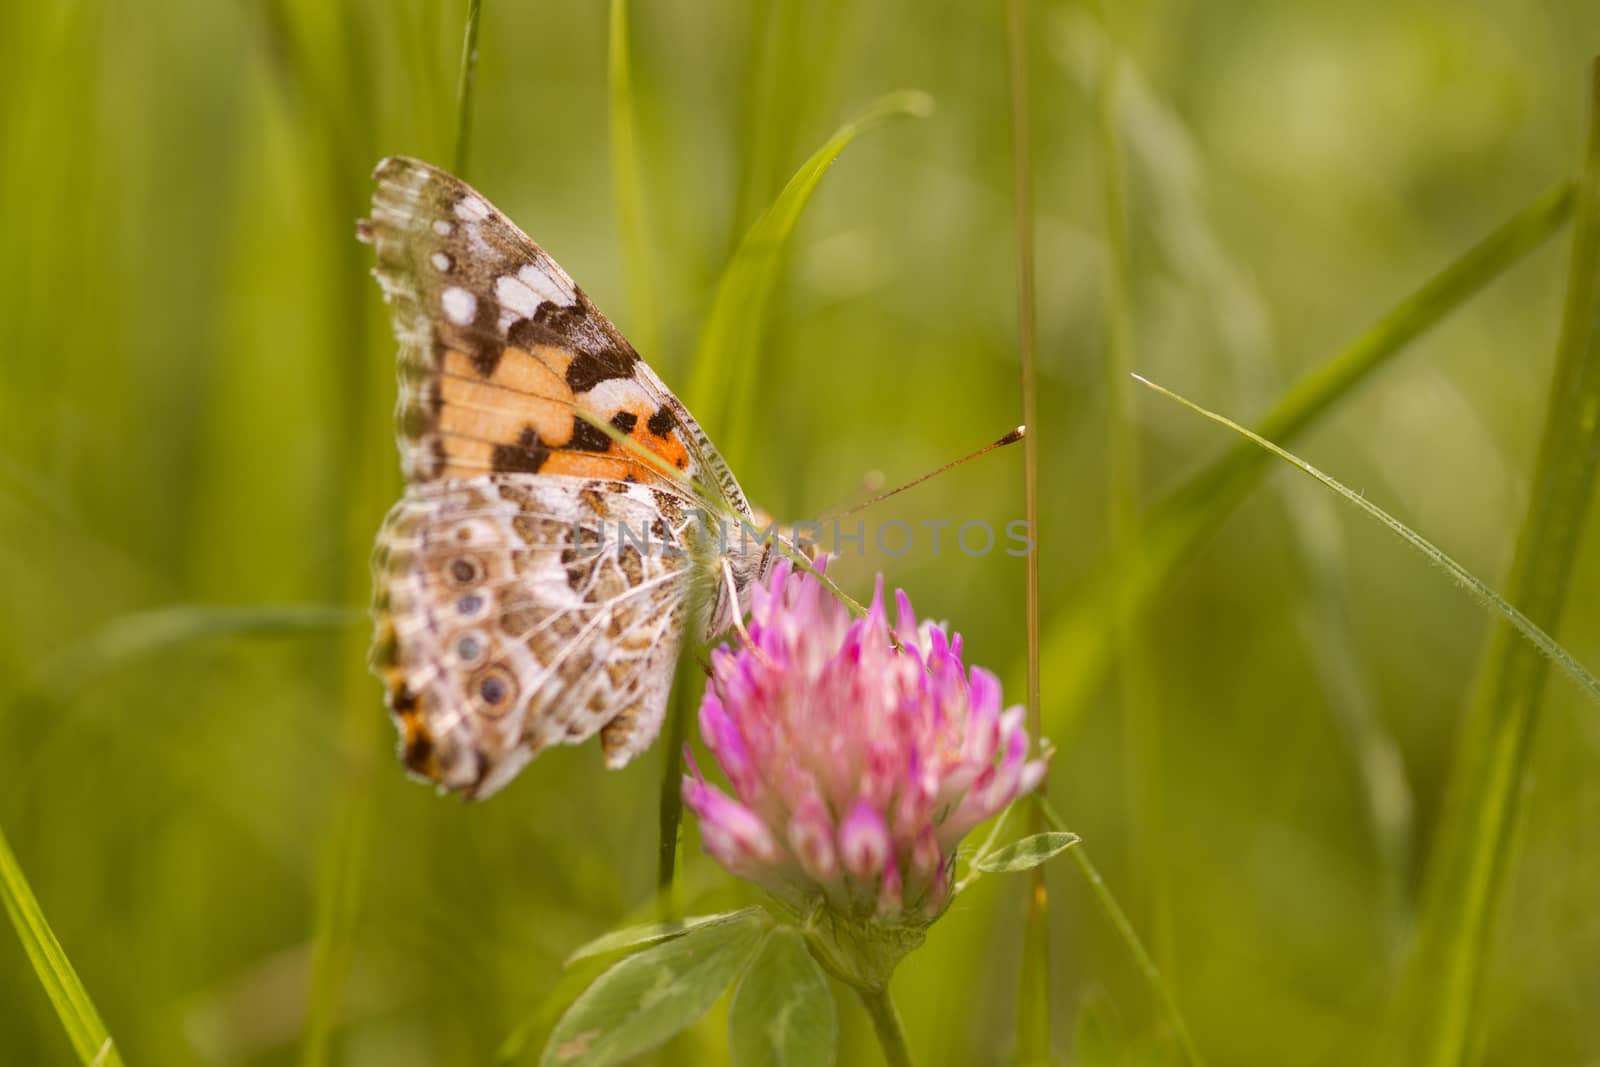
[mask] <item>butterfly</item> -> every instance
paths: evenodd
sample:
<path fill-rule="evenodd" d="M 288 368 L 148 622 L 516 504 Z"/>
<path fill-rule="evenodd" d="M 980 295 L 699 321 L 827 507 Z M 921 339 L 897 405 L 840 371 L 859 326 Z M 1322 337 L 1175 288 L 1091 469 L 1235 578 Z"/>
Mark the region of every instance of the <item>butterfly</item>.
<path fill-rule="evenodd" d="M 406 490 L 383 523 L 373 554 L 375 637 L 370 659 L 398 728 L 400 757 L 411 773 L 450 791 L 482 799 L 507 784 L 535 755 L 553 744 L 580 744 L 598 733 L 607 767 L 620 768 L 648 747 L 660 731 L 695 582 L 716 581 L 703 622 L 708 640 L 746 612 L 749 591 L 776 564 L 775 536 L 720 536 L 716 565 L 703 566 L 707 514 L 764 529 L 729 468 L 686 408 L 562 268 L 481 194 L 439 167 L 397 156 L 377 165 L 371 217 L 358 223 L 358 238 L 376 249 L 375 269 L 399 342 L 396 429 Z"/>

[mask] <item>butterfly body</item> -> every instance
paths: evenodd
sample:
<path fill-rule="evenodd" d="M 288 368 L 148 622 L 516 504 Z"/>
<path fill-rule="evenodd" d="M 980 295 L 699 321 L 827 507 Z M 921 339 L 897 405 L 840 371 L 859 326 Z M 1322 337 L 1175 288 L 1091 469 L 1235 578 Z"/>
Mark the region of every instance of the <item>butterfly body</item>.
<path fill-rule="evenodd" d="M 414 774 L 471 797 L 484 797 L 506 784 L 537 753 L 553 744 L 577 744 L 599 733 L 608 766 L 620 767 L 651 744 L 661 724 L 694 582 L 716 581 L 704 626 L 715 633 L 745 610 L 749 586 L 764 577 L 776 556 L 770 541 L 743 535 L 754 516 L 733 475 L 687 410 L 565 272 L 482 196 L 455 177 L 419 161 L 393 157 L 378 164 L 372 215 L 357 232 L 377 249 L 376 275 L 392 310 L 400 347 L 397 434 L 407 489 L 381 530 L 373 557 L 376 629 L 372 660 L 399 728 L 402 760 Z M 708 558 L 704 533 L 714 524 L 734 534 L 716 540 L 720 561 Z"/>

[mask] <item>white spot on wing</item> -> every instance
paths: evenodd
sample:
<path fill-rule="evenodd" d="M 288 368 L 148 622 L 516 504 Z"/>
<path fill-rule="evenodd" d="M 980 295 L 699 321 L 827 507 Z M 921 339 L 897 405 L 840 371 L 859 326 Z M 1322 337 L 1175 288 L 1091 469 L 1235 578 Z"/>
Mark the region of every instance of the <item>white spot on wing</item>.
<path fill-rule="evenodd" d="M 441 298 L 441 304 L 446 315 L 453 323 L 463 326 L 469 325 L 475 318 L 477 302 L 473 294 L 461 287 L 450 287 L 443 291 Z"/>
<path fill-rule="evenodd" d="M 531 318 L 535 313 L 541 301 L 536 293 L 516 277 L 509 275 L 502 275 L 495 281 L 495 296 L 505 310 L 511 312 L 518 318 Z"/>
<path fill-rule="evenodd" d="M 502 329 L 518 318 L 532 318 L 541 304 L 550 303 L 559 306 L 570 306 L 576 303 L 576 291 L 570 279 L 561 274 L 548 273 L 537 264 L 525 264 L 516 275 L 501 275 L 495 282 L 495 296 L 506 313 L 502 318 Z"/>
<path fill-rule="evenodd" d="M 547 271 L 539 265 L 530 263 L 525 265 L 519 270 L 517 278 L 537 295 L 540 300 L 554 303 L 560 306 L 570 306 L 576 303 L 576 289 L 571 279 L 555 264 L 550 263 Z"/>
<path fill-rule="evenodd" d="M 451 234 L 453 230 L 453 226 L 449 221 L 442 219 L 435 219 L 432 224 L 432 228 L 435 233 L 441 236 L 447 236 Z"/>
<path fill-rule="evenodd" d="M 482 200 L 474 196 L 467 195 L 455 204 L 454 211 L 457 217 L 469 222 L 481 221 L 489 216 L 489 208 Z"/>
<path fill-rule="evenodd" d="M 435 252 L 430 257 L 431 264 L 440 272 L 447 272 L 451 266 L 451 261 L 448 255 L 442 252 Z"/>
<path fill-rule="evenodd" d="M 589 406 L 604 411 L 636 410 L 642 407 L 653 412 L 656 405 L 642 387 L 631 378 L 615 378 L 599 381 L 584 395 Z"/>

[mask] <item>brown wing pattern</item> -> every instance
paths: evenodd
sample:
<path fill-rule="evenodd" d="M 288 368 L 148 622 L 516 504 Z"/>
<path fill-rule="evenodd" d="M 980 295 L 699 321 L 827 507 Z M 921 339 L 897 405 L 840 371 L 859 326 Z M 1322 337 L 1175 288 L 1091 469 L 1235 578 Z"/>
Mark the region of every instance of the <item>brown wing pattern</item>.
<path fill-rule="evenodd" d="M 359 236 L 377 249 L 376 275 L 392 308 L 400 344 L 397 431 L 404 473 L 412 483 L 497 473 L 537 473 L 658 483 L 670 480 L 576 413 L 582 407 L 692 479 L 702 479 L 739 511 L 745 510 L 742 494 L 692 418 L 626 340 L 559 265 L 477 192 L 451 175 L 414 159 L 392 158 L 379 163 L 372 216 L 360 224 Z"/>
<path fill-rule="evenodd" d="M 695 520 L 693 502 L 670 489 L 564 477 L 509 474 L 464 481 L 439 481 L 415 488 L 390 512 L 373 558 L 377 631 L 371 663 L 386 683 L 389 705 L 400 726 L 402 759 L 415 774 L 478 798 L 494 792 L 541 750 L 553 744 L 577 744 L 600 732 L 608 766 L 622 766 L 652 742 L 662 719 L 683 624 L 690 561 L 685 554 Z"/>

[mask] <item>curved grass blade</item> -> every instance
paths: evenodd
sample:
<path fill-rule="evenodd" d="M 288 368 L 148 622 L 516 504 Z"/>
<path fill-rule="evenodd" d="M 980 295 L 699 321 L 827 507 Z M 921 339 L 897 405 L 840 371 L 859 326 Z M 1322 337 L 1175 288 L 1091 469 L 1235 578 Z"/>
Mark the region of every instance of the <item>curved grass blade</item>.
<path fill-rule="evenodd" d="M 1208 320 L 1239 410 L 1264 410 L 1282 390 L 1271 312 L 1251 272 L 1238 262 L 1211 218 L 1208 187 L 1215 181 L 1184 115 L 1143 76 L 1137 59 L 1111 39 L 1104 24 L 1114 13 L 1063 5 L 1051 26 L 1055 57 L 1074 76 L 1086 95 L 1102 96 L 1102 158 L 1109 161 L 1123 141 L 1128 162 L 1137 168 L 1138 214 L 1161 257 Z M 1292 537 L 1287 542 L 1309 589 L 1298 623 L 1304 648 L 1316 663 L 1327 708 L 1343 736 L 1362 783 L 1371 836 L 1380 861 L 1382 924 L 1390 957 L 1402 951 L 1414 920 L 1414 802 L 1399 744 L 1380 714 L 1370 677 L 1357 652 L 1353 624 L 1345 608 L 1348 564 L 1342 538 L 1329 535 L 1339 503 L 1307 479 L 1284 479 L 1272 486 L 1278 510 Z M 1162 811 L 1159 775 L 1144 774 L 1148 795 L 1131 780 L 1129 794 L 1137 812 Z M 1171 959 L 1170 923 L 1162 924 L 1163 900 L 1155 899 L 1153 938 L 1159 959 Z M 1115 675 L 1123 694 L 1141 682 L 1140 667 L 1124 667 Z M 1135 879 L 1156 894 L 1171 883 L 1171 877 L 1156 873 Z M 1116 282 L 1114 232 L 1107 228 L 1108 282 Z M 1139 862 L 1140 836 L 1159 838 L 1159 834 L 1132 835 L 1134 870 L 1154 870 L 1153 864 Z M 1114 387 L 1118 402 L 1136 386 L 1123 374 Z M 1151 744 L 1145 767 L 1159 763 L 1159 745 Z M 1115 93 L 1104 93 L 1111 70 L 1116 71 Z M 1124 704 L 1135 712 L 1148 703 L 1147 697 L 1131 703 Z M 1160 847 L 1143 850 L 1152 859 L 1162 856 Z M 1129 738 L 1129 751 L 1139 751 L 1138 738 Z M 1133 559 L 1113 540 L 1111 550 Z M 1136 727 L 1136 715 L 1124 715 L 1125 721 Z"/>
<path fill-rule="evenodd" d="M 369 67 L 372 49 L 360 47 L 362 11 L 339 5 L 346 47 L 325 54 L 326 69 L 316 81 L 327 87 L 324 102 L 343 116 L 339 121 L 323 117 L 328 108 L 304 109 L 304 134 L 327 160 L 327 216 L 317 226 L 327 243 L 323 251 L 336 284 L 329 313 L 338 330 L 332 347 L 339 370 L 329 402 L 340 414 L 333 454 L 340 457 L 330 493 L 345 521 L 336 550 L 326 555 L 320 588 L 336 590 L 347 603 L 364 603 L 371 592 L 367 565 L 375 525 L 397 492 L 392 449 L 374 445 L 389 438 L 392 415 L 372 398 L 389 395 L 394 372 L 393 343 L 378 344 L 364 251 L 349 235 L 349 220 L 365 210 L 371 192 L 365 176 L 374 158 L 378 80 Z M 326 821 L 320 829 L 313 897 L 311 957 L 298 1062 L 303 1067 L 325 1067 L 339 1059 L 334 1037 L 345 1016 L 349 979 L 356 950 L 356 918 L 367 899 L 364 890 L 373 817 L 371 777 L 387 724 L 376 710 L 375 690 L 366 665 L 369 634 L 347 629 L 320 669 L 334 714 L 332 730 L 341 772 L 326 800 Z M 471 71 L 463 74 L 458 116 L 471 119 Z M 464 40 L 464 66 L 476 64 L 476 22 Z M 464 132 L 457 135 L 463 166 L 468 158 Z M 470 0 L 470 21 L 481 2 Z M 309 55 L 301 78 L 311 76 Z"/>
<path fill-rule="evenodd" d="M 1419 1030 L 1424 1050 L 1404 1049 L 1404 1061 L 1451 1067 L 1480 1060 L 1482 988 L 1497 925 L 1499 900 L 1519 850 L 1525 778 L 1541 715 L 1548 672 L 1545 662 L 1501 625 L 1489 644 L 1477 695 L 1454 764 L 1439 845 L 1429 869 L 1422 930 L 1411 969 L 1409 1022 Z M 1591 506 L 1600 455 L 1600 267 L 1600 63 L 1591 70 L 1590 124 L 1586 168 L 1579 187 L 1568 283 L 1556 363 L 1530 498 L 1512 570 L 1512 598 L 1529 619 L 1554 632 L 1568 599 L 1571 574 Z"/>
<path fill-rule="evenodd" d="M 0 898 L 37 976 L 58 1016 L 81 1063 L 121 1067 L 122 1059 L 65 952 L 50 927 L 2 831 L 0 831 Z"/>
<path fill-rule="evenodd" d="M 919 92 L 900 92 L 884 97 L 857 118 L 844 126 L 801 167 L 765 213 L 751 226 L 722 276 L 697 349 L 693 376 L 686 394 L 698 418 L 714 435 L 723 430 L 724 455 L 734 456 L 744 423 L 728 426 L 729 413 L 741 420 L 754 384 L 755 352 L 765 326 L 767 305 L 793 231 L 821 178 L 843 150 L 863 131 L 889 118 L 904 115 L 921 116 L 931 112 L 931 98 Z M 681 740 L 685 737 L 689 698 L 687 681 L 695 646 L 686 623 L 696 612 L 685 614 L 686 626 L 665 736 L 666 753 L 660 790 L 658 891 L 670 904 L 681 825 Z"/>
<path fill-rule="evenodd" d="M 622 263 L 627 276 L 630 321 L 629 329 L 641 350 L 655 360 L 662 359 L 661 333 L 650 266 L 650 239 L 645 229 L 645 196 L 638 172 L 637 116 L 627 14 L 627 0 L 611 0 L 610 36 L 606 45 L 606 63 L 610 72 L 611 120 L 611 191 L 616 202 L 616 220 L 622 239 Z M 692 625 L 685 624 L 678 648 L 682 649 L 667 712 L 658 807 L 659 840 L 656 861 L 656 892 L 663 908 L 672 913 L 678 861 L 678 839 L 683 817 L 683 799 L 677 782 L 682 776 L 682 746 L 689 703 L 687 660 L 696 648 Z M 685 613 L 685 620 L 698 616 L 698 609 Z"/>
<path fill-rule="evenodd" d="M 1089 856 L 1085 847 L 1079 845 L 1068 850 L 1108 919 L 1131 956 L 1135 965 L 1156 998 L 1189 1067 L 1204 1067 L 1205 1063 L 1192 1038 L 1185 1018 L 1178 1007 L 1176 1000 L 1154 959 L 1144 945 L 1137 932 Z M 1055 832 L 1066 832 L 1064 821 L 1045 797 L 1036 794 L 1038 806 L 1048 824 Z"/>
<path fill-rule="evenodd" d="M 739 141 L 739 163 L 729 241 L 737 240 L 781 187 L 785 167 L 794 155 L 796 136 L 804 103 L 816 94 L 820 79 L 804 68 L 808 58 L 805 46 L 807 15 L 826 17 L 821 6 L 797 0 L 756 0 L 748 5 L 751 15 L 750 37 L 740 96 L 742 102 Z"/>
<path fill-rule="evenodd" d="M 478 33 L 481 16 L 482 0 L 469 0 L 464 32 L 457 97 L 457 117 L 454 153 L 454 172 L 459 176 L 464 176 L 469 158 L 473 103 L 478 52 Z"/>
<path fill-rule="evenodd" d="M 627 282 L 629 320 L 628 331 L 639 350 L 655 361 L 662 358 L 656 295 L 652 281 L 650 246 L 644 218 L 644 198 L 640 172 L 637 137 L 637 112 L 632 77 L 627 0 L 611 0 L 608 48 L 611 156 L 616 217 L 622 241 L 623 261 Z"/>
<path fill-rule="evenodd" d="M 335 630 L 366 620 L 366 613 L 336 605 L 288 604 L 280 605 L 175 605 L 133 613 L 112 620 L 84 639 L 62 650 L 37 673 L 32 690 L 57 702 L 106 673 L 126 663 L 196 640 L 235 636 L 284 635 Z"/>
<path fill-rule="evenodd" d="M 1125 101 L 1134 80 L 1131 59 L 1110 38 L 1111 11 L 1102 11 L 1095 26 L 1096 62 L 1091 78 L 1102 195 L 1106 260 L 1104 288 L 1105 351 L 1104 376 L 1107 404 L 1106 473 L 1109 496 L 1108 546 L 1115 554 L 1137 557 L 1140 513 L 1141 450 L 1134 414 L 1134 387 L 1129 378 L 1136 356 L 1131 238 L 1129 230 L 1130 192 L 1123 142 L 1132 139 Z M 1125 792 L 1130 813 L 1129 844 L 1134 884 L 1144 887 L 1140 903 L 1149 916 L 1155 953 L 1166 969 L 1174 970 L 1174 911 L 1164 790 L 1162 720 L 1149 688 L 1150 652 L 1141 620 L 1135 611 L 1122 611 L 1113 620 L 1110 671 L 1114 703 L 1122 725 L 1122 743 L 1128 768 Z M 1170 179 L 1160 164 L 1151 167 L 1153 185 Z"/>
<path fill-rule="evenodd" d="M 1104 566 L 1096 568 L 1091 583 L 1056 621 L 1044 640 L 1044 689 L 1052 694 L 1049 730 L 1058 743 L 1075 723 L 1107 666 L 1114 634 L 1104 622 L 1124 612 L 1133 617 L 1147 608 L 1179 566 L 1254 490 L 1265 474 L 1269 458 L 1252 444 L 1242 442 L 1150 510 L 1135 540 L 1136 551 L 1118 553 Z M 1539 246 L 1567 220 L 1573 205 L 1572 187 L 1565 183 L 1529 205 L 1395 307 L 1336 356 L 1289 390 L 1256 426 L 1262 437 L 1287 441 L 1312 426 L 1360 384 L 1492 280 Z"/>
<path fill-rule="evenodd" d="M 1497 613 L 1514 627 L 1534 647 L 1562 670 L 1594 700 L 1600 704 L 1600 681 L 1544 630 L 1446 553 L 1378 506 L 1310 464 L 1256 433 L 1222 415 L 1204 408 L 1170 390 L 1136 374 L 1134 379 L 1152 390 L 1241 435 L 1258 447 L 1299 469 L 1377 520 L 1431 563 L 1440 568 L 1485 609 Z"/>
<path fill-rule="evenodd" d="M 757 351 L 767 318 L 767 306 L 793 232 L 820 180 L 841 153 L 858 135 L 892 117 L 928 115 L 932 107 L 931 98 L 920 92 L 906 91 L 886 95 L 856 118 L 843 126 L 797 170 L 773 203 L 749 228 L 721 277 L 696 353 L 693 375 L 686 397 L 689 407 L 714 438 L 725 441 L 724 455 L 737 456 L 745 403 L 753 386 Z"/>

